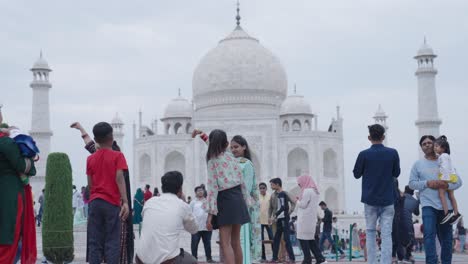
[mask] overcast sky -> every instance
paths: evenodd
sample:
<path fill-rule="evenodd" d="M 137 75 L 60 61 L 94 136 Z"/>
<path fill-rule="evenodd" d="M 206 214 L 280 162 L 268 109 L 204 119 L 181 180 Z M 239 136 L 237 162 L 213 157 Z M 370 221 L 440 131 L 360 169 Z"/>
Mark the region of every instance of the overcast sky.
<path fill-rule="evenodd" d="M 349 211 L 362 210 L 360 202 L 360 181 L 354 179 L 351 172 L 357 153 L 368 146 L 366 126 L 372 122 L 372 117 L 380 103 L 389 117 L 389 144 L 400 152 L 402 171 L 401 182 L 407 184 L 411 166 L 418 157 L 418 139 L 415 125 L 417 101 L 416 62 L 413 58 L 425 37 L 438 55 L 435 64 L 438 70 L 437 83 L 439 114 L 443 121 L 441 132 L 448 136 L 455 165 L 462 176 L 468 174 L 466 140 L 468 106 L 467 102 L 468 22 L 468 1 L 399 0 L 377 1 L 312 1 L 308 0 L 284 1 L 259 0 L 241 2 L 241 25 L 251 35 L 257 38 L 280 59 L 287 72 L 290 91 L 296 82 L 298 92 L 306 97 L 319 117 L 319 128 L 326 131 L 339 103 L 344 120 L 346 204 Z M 41 50 L 53 71 L 50 78 L 53 84 L 51 92 L 51 122 L 53 131 L 52 150 L 69 153 L 74 171 L 74 182 L 78 185 L 85 185 L 85 160 L 87 155 L 77 131 L 67 128 L 72 121 L 80 121 L 90 130 L 94 123 L 110 119 L 118 112 L 126 124 L 125 153 L 131 165 L 132 157 L 131 149 L 132 123 L 137 120 L 137 111 L 142 108 L 145 123 L 149 124 L 150 119 L 161 118 L 165 104 L 177 95 L 177 89 L 181 88 L 183 97 L 192 98 L 191 82 L 194 68 L 205 54 L 235 28 L 235 0 L 173 1 L 14 1 L 0 0 L 0 84 L 0 102 L 5 104 L 4 114 L 7 121 L 29 131 L 30 127 L 32 93 L 29 84 L 32 79 L 30 69 Z M 465 186 L 455 193 L 459 200 L 466 199 Z M 463 211 L 468 212 L 468 205 L 461 201 Z"/>

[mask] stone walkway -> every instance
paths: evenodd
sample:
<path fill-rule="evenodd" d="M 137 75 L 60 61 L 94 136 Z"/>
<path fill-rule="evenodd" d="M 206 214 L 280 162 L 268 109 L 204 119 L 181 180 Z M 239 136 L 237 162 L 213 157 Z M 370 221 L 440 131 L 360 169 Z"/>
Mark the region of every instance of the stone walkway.
<path fill-rule="evenodd" d="M 74 227 L 74 248 L 75 258 L 72 263 L 85 263 L 86 241 L 86 227 L 82 225 Z M 215 260 L 219 260 L 219 248 L 216 242 L 218 239 L 218 233 L 215 231 L 212 238 L 212 255 Z M 43 259 L 42 248 L 42 233 L 40 227 L 37 231 L 38 264 Z M 357 258 L 350 261 L 346 259 L 337 261 L 336 262 L 332 255 L 328 256 L 328 263 L 365 263 L 364 258 Z M 452 263 L 468 263 L 468 254 L 454 254 Z M 190 252 L 190 236 L 188 233 L 184 233 L 180 247 L 184 248 L 186 251 Z M 198 256 L 199 254 L 200 263 L 204 263 L 205 257 L 202 242 L 200 242 Z M 416 264 L 420 264 L 424 263 L 424 255 L 421 253 L 416 253 L 415 256 L 416 260 Z M 135 236 L 136 234 L 135 245 L 137 246 L 139 242 L 138 235 L 138 230 L 135 225 Z M 300 250 L 294 250 L 298 253 L 296 259 L 300 264 L 303 256 L 300 256 Z M 266 248 L 267 252 L 267 256 L 271 257 L 271 247 L 267 246 Z"/>

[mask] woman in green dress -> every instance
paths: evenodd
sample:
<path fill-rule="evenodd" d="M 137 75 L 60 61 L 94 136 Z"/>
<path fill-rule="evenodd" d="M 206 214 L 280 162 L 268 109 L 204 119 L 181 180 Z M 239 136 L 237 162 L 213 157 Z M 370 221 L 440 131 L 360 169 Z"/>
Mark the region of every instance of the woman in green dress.
<path fill-rule="evenodd" d="M 252 263 L 260 259 L 261 255 L 261 247 L 262 243 L 261 238 L 260 210 L 259 191 L 256 179 L 254 167 L 251 161 L 251 153 L 247 141 L 240 134 L 233 137 L 230 143 L 230 148 L 233 155 L 239 160 L 243 173 L 243 178 L 248 192 L 249 192 L 251 201 L 248 208 L 251 221 L 248 223 L 241 226 L 241 243 L 243 254 L 243 263 L 248 264 Z"/>
<path fill-rule="evenodd" d="M 31 264 L 36 262 L 36 238 L 32 195 L 30 185 L 20 179 L 19 174 L 24 174 L 28 176 L 33 176 L 36 172 L 33 160 L 22 156 L 18 146 L 7 134 L 0 130 L 0 263 L 13 263 L 15 258 L 20 240 L 22 244 L 21 259 L 21 263 Z M 8 126 L 0 125 L 3 129 Z"/>
<path fill-rule="evenodd" d="M 138 224 L 139 226 L 139 233 L 141 234 L 142 211 L 144 204 L 144 194 L 141 188 L 138 188 L 134 197 L 133 203 L 134 202 L 133 224 Z"/>

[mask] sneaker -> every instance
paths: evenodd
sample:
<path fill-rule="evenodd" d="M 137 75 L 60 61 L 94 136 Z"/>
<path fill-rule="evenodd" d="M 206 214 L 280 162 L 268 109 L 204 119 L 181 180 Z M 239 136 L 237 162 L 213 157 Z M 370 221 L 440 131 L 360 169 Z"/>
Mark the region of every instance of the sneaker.
<path fill-rule="evenodd" d="M 460 220 L 461 220 L 463 216 L 460 214 L 456 214 L 458 215 L 453 215 L 449 221 L 447 222 L 452 225 L 457 225 Z"/>
<path fill-rule="evenodd" d="M 207 262 L 208 263 L 217 263 L 212 259 L 208 259 Z"/>
<path fill-rule="evenodd" d="M 440 224 L 444 224 L 448 222 L 454 215 L 453 212 L 448 212 L 444 217 L 440 223 Z"/>

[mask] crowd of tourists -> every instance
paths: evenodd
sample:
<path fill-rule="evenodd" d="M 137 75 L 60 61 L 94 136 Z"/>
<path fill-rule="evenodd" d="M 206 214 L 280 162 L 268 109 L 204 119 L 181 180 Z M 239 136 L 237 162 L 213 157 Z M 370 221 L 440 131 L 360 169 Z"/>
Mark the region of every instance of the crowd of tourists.
<path fill-rule="evenodd" d="M 207 263 L 214 262 L 211 250 L 212 231 L 218 230 L 221 262 L 231 264 L 267 262 L 266 246 L 271 245 L 272 256 L 269 262 L 295 263 L 296 256 L 294 248 L 299 248 L 303 255 L 303 263 L 327 263 L 323 253 L 329 250 L 341 258 L 345 257 L 345 248 L 363 250 L 368 263 L 396 263 L 400 261 L 412 261 L 412 250 L 425 250 L 426 263 L 451 263 L 454 243 L 453 227 L 455 226 L 459 250 L 464 251 L 466 234 L 454 191 L 463 184 L 454 167 L 450 155 L 450 147 L 446 137 L 423 136 L 419 142 L 424 156 L 413 165 L 408 185 L 401 190 L 397 179 L 400 174 L 400 162 L 398 152 L 383 145 L 386 129 L 377 124 L 368 127 L 371 147 L 359 153 L 353 172 L 355 178 L 362 181 L 362 202 L 364 206 L 366 226 L 359 229 L 355 224 L 348 231 L 338 226 L 337 219 L 324 201 L 320 201 L 320 189 L 309 174 L 297 177 L 299 192 L 294 195 L 284 191 L 281 178 L 273 178 L 267 183 L 257 181 L 248 143 L 242 136 L 236 135 L 229 141 L 224 130 L 215 129 L 208 135 L 196 129 L 191 136 L 201 138 L 206 144 L 207 182 L 194 188 L 194 198 L 189 201 L 183 191 L 184 175 L 177 171 L 166 172 L 161 178 L 161 194 L 156 187 L 151 193 L 150 185 L 137 189 L 132 200 L 127 162 L 114 139 L 111 125 L 102 121 L 93 127 L 93 139 L 78 122 L 70 126 L 78 129 L 90 155 L 87 159 L 86 172 L 89 184 L 79 191 L 73 186 L 73 214 L 83 214 L 87 224 L 87 243 L 86 258 L 88 263 L 146 263 L 150 264 L 197 263 L 199 243 L 203 241 Z M 45 201 L 42 193 L 39 197 L 39 211 L 34 219 L 33 198 L 28 178 L 35 174 L 34 162 L 38 151 L 28 138 L 22 137 L 17 128 L 2 124 L 0 134 L 0 263 L 36 263 L 35 224 L 40 225 Z M 184 230 L 192 235 L 190 253 L 179 247 L 180 233 Z M 139 244 L 134 248 L 134 223 L 139 226 Z M 413 216 L 422 214 L 422 224 L 413 221 Z M 21 151 L 25 146 L 30 152 Z"/>

